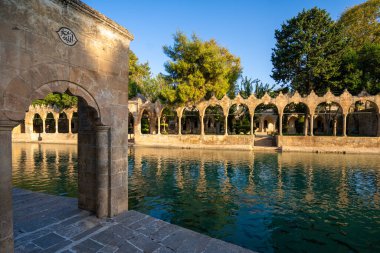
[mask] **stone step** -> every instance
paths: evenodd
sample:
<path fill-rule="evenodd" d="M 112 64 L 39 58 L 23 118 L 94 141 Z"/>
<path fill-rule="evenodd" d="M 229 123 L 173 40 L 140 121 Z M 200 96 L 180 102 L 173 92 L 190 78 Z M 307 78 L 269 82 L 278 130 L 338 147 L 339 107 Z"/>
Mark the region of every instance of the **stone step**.
<path fill-rule="evenodd" d="M 275 145 L 274 141 L 274 137 L 270 136 L 265 136 L 267 137 L 255 137 L 255 141 L 254 144 L 255 146 L 270 147 L 274 147 Z"/>

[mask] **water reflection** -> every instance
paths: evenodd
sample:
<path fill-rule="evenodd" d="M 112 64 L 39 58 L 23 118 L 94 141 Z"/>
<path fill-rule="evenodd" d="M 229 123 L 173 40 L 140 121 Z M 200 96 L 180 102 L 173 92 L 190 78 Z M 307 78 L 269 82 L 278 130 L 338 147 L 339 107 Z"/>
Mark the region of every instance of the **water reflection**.
<path fill-rule="evenodd" d="M 13 143 L 12 151 L 13 173 L 13 185 L 17 187 L 53 194 L 73 197 L 77 196 L 77 145 L 37 144 L 33 144 Z"/>
<path fill-rule="evenodd" d="M 380 234 L 380 157 L 373 155 L 345 155 L 289 153 L 279 154 L 238 151 L 131 148 L 129 155 L 129 203 L 131 208 L 191 229 L 261 252 L 380 252 L 380 245 L 378 241 Z M 16 186 L 38 191 L 73 196 L 77 195 L 77 146 L 64 145 L 13 144 L 13 181 Z"/>
<path fill-rule="evenodd" d="M 316 252 L 343 251 L 373 252 L 380 250 L 378 239 L 380 235 L 380 205 L 379 201 L 380 185 L 380 159 L 376 156 L 364 155 L 312 154 L 278 154 L 237 151 L 184 150 L 136 148 L 130 150 L 129 171 L 130 183 L 129 187 L 130 207 L 182 226 L 262 252 L 288 252 L 301 251 Z"/>

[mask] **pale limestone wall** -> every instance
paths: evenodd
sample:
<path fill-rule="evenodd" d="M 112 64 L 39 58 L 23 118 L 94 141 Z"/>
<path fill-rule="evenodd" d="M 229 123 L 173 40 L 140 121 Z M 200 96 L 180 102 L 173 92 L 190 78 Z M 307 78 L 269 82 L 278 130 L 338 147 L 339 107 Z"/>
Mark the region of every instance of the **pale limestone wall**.
<path fill-rule="evenodd" d="M 380 137 L 357 137 L 335 136 L 276 136 L 277 146 L 282 147 L 283 151 L 300 151 L 311 152 L 315 151 L 326 152 L 335 152 L 358 153 L 364 152 L 369 153 L 380 153 Z"/>
<path fill-rule="evenodd" d="M 15 143 L 31 143 L 29 142 L 38 143 L 45 143 L 64 144 L 77 144 L 78 134 L 58 133 L 40 133 L 42 134 L 34 133 L 17 133 L 13 132 L 12 135 L 12 142 Z"/>
<path fill-rule="evenodd" d="M 168 147 L 200 148 L 225 149 L 229 149 L 252 150 L 254 145 L 254 135 L 141 135 L 135 134 L 135 141 L 136 145 L 143 146 Z"/>

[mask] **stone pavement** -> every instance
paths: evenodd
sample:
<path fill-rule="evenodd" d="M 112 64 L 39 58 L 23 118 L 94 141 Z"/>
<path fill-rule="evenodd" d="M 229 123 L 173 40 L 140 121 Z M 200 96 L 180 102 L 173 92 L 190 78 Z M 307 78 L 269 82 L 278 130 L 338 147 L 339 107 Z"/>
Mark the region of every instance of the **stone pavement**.
<path fill-rule="evenodd" d="M 104 252 L 152 252 L 156 253 L 191 252 L 217 253 L 252 252 L 244 248 L 194 232 L 135 211 L 129 211 L 110 219 L 97 219 L 92 213 L 77 209 L 77 199 L 65 197 L 55 196 L 18 189 L 13 189 L 15 248 L 15 252 Z"/>

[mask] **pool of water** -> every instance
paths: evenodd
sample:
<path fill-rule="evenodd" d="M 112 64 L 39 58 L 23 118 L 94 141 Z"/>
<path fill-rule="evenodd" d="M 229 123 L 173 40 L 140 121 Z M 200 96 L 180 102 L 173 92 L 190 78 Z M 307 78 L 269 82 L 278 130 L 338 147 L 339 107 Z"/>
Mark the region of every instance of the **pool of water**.
<path fill-rule="evenodd" d="M 278 153 L 256 153 L 244 151 L 208 151 L 202 150 L 133 148 L 129 152 L 129 202 L 130 208 L 190 229 L 260 252 L 380 252 L 380 157 L 375 155 L 353 155 Z M 77 159 L 76 146 L 25 144 L 13 144 L 13 181 L 15 186 L 49 193 L 76 197 L 77 185 L 76 163 Z"/>

